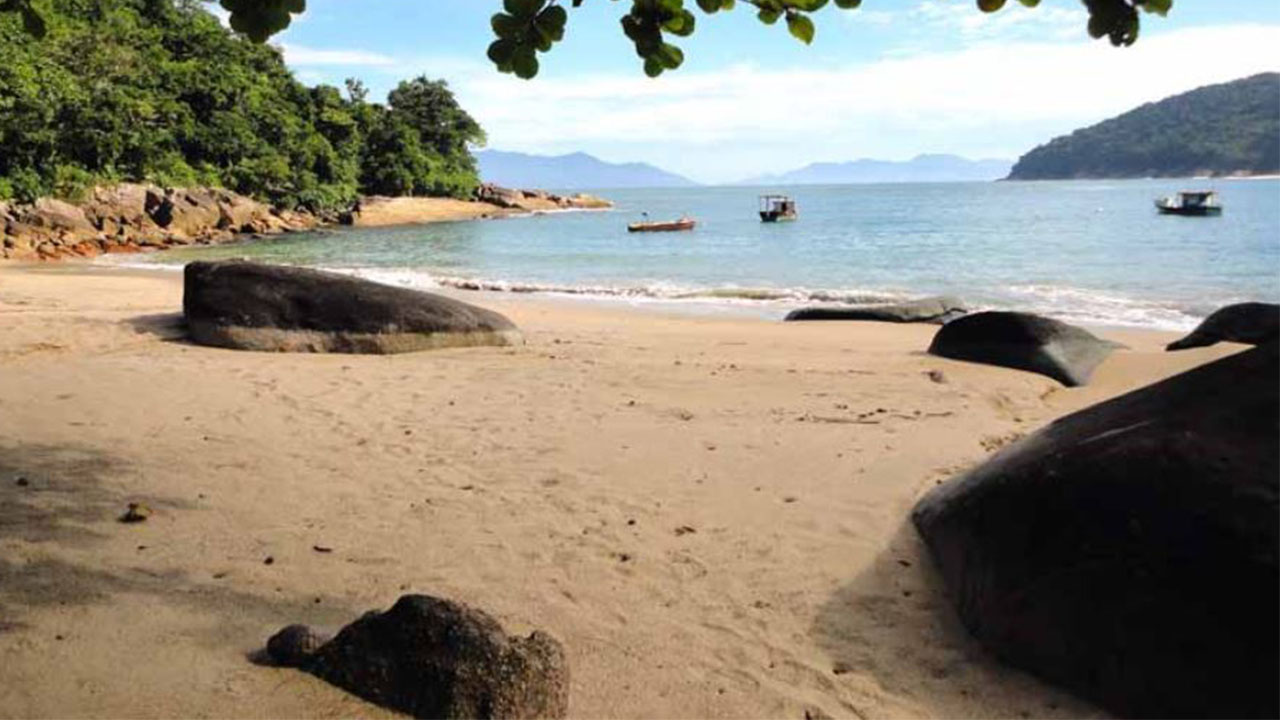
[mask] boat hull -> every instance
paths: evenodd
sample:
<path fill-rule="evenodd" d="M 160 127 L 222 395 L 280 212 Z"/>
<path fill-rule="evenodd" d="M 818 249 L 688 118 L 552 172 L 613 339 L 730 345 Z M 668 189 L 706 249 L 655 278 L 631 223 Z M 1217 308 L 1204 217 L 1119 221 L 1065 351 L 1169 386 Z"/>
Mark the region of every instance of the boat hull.
<path fill-rule="evenodd" d="M 1191 217 L 1217 216 L 1222 214 L 1222 208 L 1219 206 L 1195 207 L 1187 207 L 1169 206 L 1156 202 L 1156 208 L 1160 214 L 1169 215 L 1175 215 Z"/>
<path fill-rule="evenodd" d="M 761 221 L 766 223 L 788 221 L 794 221 L 798 216 L 794 213 L 782 213 L 770 211 L 760 211 L 760 215 Z"/>
<path fill-rule="evenodd" d="M 683 221 L 637 223 L 629 224 L 627 228 L 629 232 L 665 232 L 688 231 L 693 229 L 696 225 L 696 221 L 690 220 L 681 220 Z"/>

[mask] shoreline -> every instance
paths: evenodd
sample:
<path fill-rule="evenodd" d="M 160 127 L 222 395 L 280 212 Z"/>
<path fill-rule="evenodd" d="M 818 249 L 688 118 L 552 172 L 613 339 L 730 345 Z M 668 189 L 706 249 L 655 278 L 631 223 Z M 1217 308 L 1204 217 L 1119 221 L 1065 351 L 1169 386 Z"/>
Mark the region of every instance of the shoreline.
<path fill-rule="evenodd" d="M 864 300 L 833 299 L 827 291 L 818 291 L 819 298 L 806 299 L 786 290 L 735 288 L 730 293 L 724 288 L 659 295 L 621 291 L 617 289 L 477 281 L 455 278 L 439 278 L 417 271 L 397 269 L 315 267 L 321 270 L 353 275 L 385 284 L 445 295 L 466 301 L 470 298 L 516 299 L 525 298 L 555 302 L 580 303 L 630 311 L 700 316 L 749 317 L 769 321 L 779 321 L 793 309 L 817 306 L 854 307 L 909 301 L 927 296 L 923 294 L 866 291 Z M 986 310 L 1020 310 L 1054 317 L 1093 331 L 1152 332 L 1182 336 L 1195 326 L 1194 322 L 1182 327 L 1162 327 L 1089 318 L 1064 318 L 1057 314 L 1032 308 L 987 306 L 978 304 L 971 307 L 971 313 Z M 78 260 L 57 264 L 111 271 L 168 274 L 181 272 L 183 265 L 156 263 L 129 263 L 105 261 L 100 259 Z M 40 267 L 44 264 L 34 263 L 28 267 Z"/>
<path fill-rule="evenodd" d="M 282 625 L 304 621 L 331 630 L 410 591 L 438 595 L 482 607 L 515 633 L 545 629 L 564 643 L 571 668 L 570 714 L 575 717 L 989 716 L 1102 717 L 1102 711 L 995 661 L 962 632 L 907 514 L 918 495 L 1056 417 L 1239 350 L 1231 345 L 1165 354 L 1166 332 L 1107 333 L 1130 346 L 1102 363 L 1088 387 L 1068 389 L 1040 375 L 931 357 L 923 352 L 935 327 L 876 323 L 798 323 L 644 312 L 543 298 L 466 295 L 466 300 L 507 314 L 525 333 L 525 345 L 378 356 L 252 353 L 190 345 L 180 335 L 181 277 L 68 264 L 0 268 L 0 499 L 13 521 L 0 526 L 0 707 L 18 716 L 390 716 L 302 672 L 254 665 L 247 658 Z M 128 526 L 114 520 L 130 501 L 155 510 L 148 522 Z"/>
<path fill-rule="evenodd" d="M 490 184 L 479 185 L 472 200 L 440 197 L 361 197 L 349 211 L 324 213 L 274 208 L 252 198 L 214 187 L 173 188 L 133 183 L 94 187 L 75 203 L 49 196 L 28 203 L 0 202 L 0 260 L 57 261 L 113 254 L 136 254 L 182 247 L 232 244 L 268 236 L 351 226 L 369 228 L 481 219 L 574 210 L 600 210 L 612 208 L 612 202 L 584 193 L 563 196 L 540 190 L 507 189 Z"/>

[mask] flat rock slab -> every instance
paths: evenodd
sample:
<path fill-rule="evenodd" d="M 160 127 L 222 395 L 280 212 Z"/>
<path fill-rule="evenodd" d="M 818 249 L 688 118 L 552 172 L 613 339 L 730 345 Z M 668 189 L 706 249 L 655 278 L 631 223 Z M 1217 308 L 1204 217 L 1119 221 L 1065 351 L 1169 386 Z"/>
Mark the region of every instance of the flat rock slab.
<path fill-rule="evenodd" d="M 928 494 L 914 509 L 913 522 L 935 558 L 963 624 L 989 649 L 1005 661 L 1067 687 L 1126 717 L 1277 717 L 1280 713 L 1276 679 L 1280 676 L 1280 443 L 1280 355 L 1274 342 L 1195 369 L 1058 420 Z"/>
<path fill-rule="evenodd" d="M 1185 337 L 1167 345 L 1166 350 L 1172 351 L 1190 348 L 1208 346 L 1221 342 L 1233 342 L 1257 345 L 1280 338 L 1280 305 L 1264 303 L 1251 302 L 1224 306 L 1207 317 L 1198 327 Z"/>
<path fill-rule="evenodd" d="M 292 625 L 284 629 L 268 642 L 268 654 L 280 664 L 298 667 L 371 702 L 421 718 L 561 718 L 567 715 L 569 680 L 567 662 L 561 644 L 551 636 L 538 630 L 526 637 L 509 637 L 497 622 L 486 613 L 454 602 L 424 595 L 403 595 L 388 612 L 370 612 L 341 630 L 335 638 L 315 648 L 316 635 L 305 626 Z"/>
<path fill-rule="evenodd" d="M 854 307 L 819 307 L 803 308 L 792 311 L 783 319 L 789 322 L 823 320 L 867 321 L 944 324 L 966 314 L 968 309 L 963 302 L 955 298 L 943 296 L 926 298 L 902 303 Z"/>
<path fill-rule="evenodd" d="M 438 295 L 386 285 L 343 275 L 300 268 L 229 261 L 189 263 L 185 268 L 184 311 L 191 339 L 201 344 L 245 350 L 390 354 L 446 347 L 517 344 L 522 342 L 519 332 L 507 318 L 495 312 Z"/>
<path fill-rule="evenodd" d="M 1120 345 L 1097 337 L 1081 328 L 1048 318 L 1026 313 L 993 311 L 967 315 L 946 324 L 935 335 L 927 352 L 943 357 L 1025 370 L 1045 375 L 1071 387 L 1086 385 L 1094 369 Z"/>

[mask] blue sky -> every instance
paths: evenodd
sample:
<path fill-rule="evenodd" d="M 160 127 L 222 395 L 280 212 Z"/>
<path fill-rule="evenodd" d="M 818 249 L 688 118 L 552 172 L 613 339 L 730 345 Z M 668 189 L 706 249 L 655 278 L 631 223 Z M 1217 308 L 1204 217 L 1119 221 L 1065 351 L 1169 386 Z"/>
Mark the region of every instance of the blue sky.
<path fill-rule="evenodd" d="M 812 162 L 860 158 L 906 159 L 922 152 L 948 152 L 975 157 L 1015 157 L 1054 136 L 1173 93 L 1266 70 L 1280 70 L 1280 3 L 1275 0 L 1176 1 L 1168 18 L 1146 16 L 1138 45 L 1123 50 L 1086 37 L 1084 7 L 1076 0 L 1045 0 L 1034 10 L 1012 2 L 996 14 L 982 15 L 971 0 L 866 0 L 858 11 L 842 11 L 832 5 L 816 14 L 817 36 L 809 47 L 791 39 L 782 23 L 764 27 L 742 3 L 732 12 L 700 17 L 696 35 L 675 41 L 685 49 L 685 66 L 658 79 L 647 79 L 617 22 L 628 3 L 590 0 L 571 12 L 565 40 L 542 59 L 542 74 L 529 82 L 496 73 L 483 54 L 492 38 L 488 21 L 500 0 L 308 0 L 308 12 L 273 41 L 283 48 L 287 62 L 304 82 L 340 84 L 345 77 L 361 77 L 380 100 L 397 81 L 421 74 L 448 80 L 463 104 L 488 130 L 491 148 L 549 154 L 582 150 L 612 161 L 647 161 L 709 183 L 786 170 Z"/>

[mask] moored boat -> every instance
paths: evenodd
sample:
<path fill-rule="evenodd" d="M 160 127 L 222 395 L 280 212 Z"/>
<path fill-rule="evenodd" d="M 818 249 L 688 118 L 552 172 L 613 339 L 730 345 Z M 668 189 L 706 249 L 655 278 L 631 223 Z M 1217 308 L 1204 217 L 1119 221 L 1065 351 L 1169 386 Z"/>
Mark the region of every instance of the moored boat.
<path fill-rule="evenodd" d="M 1219 215 L 1223 212 L 1216 191 L 1180 191 L 1176 195 L 1158 199 L 1154 202 L 1159 213 L 1164 214 L 1191 216 L 1204 216 Z"/>
<path fill-rule="evenodd" d="M 760 207 L 759 214 L 762 222 L 774 222 L 795 220 L 798 216 L 795 200 L 786 195 L 761 195 L 760 200 Z"/>
<path fill-rule="evenodd" d="M 679 218 L 681 219 L 670 221 L 647 221 L 628 224 L 627 228 L 629 232 L 659 232 L 686 231 L 694 229 L 696 225 L 696 220 L 686 217 Z"/>

